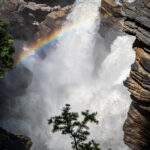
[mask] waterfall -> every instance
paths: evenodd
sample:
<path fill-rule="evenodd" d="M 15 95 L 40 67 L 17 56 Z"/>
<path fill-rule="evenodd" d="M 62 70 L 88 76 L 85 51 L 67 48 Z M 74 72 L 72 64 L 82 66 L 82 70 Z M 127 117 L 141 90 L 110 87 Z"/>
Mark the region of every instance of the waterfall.
<path fill-rule="evenodd" d="M 134 38 L 130 36 L 120 36 L 112 43 L 110 52 L 106 50 L 105 46 L 102 39 L 98 33 L 100 22 L 98 19 L 99 14 L 100 0 L 76 0 L 75 4 L 64 25 L 64 27 L 70 25 L 74 25 L 82 23 L 82 26 L 78 26 L 74 31 L 70 31 L 70 33 L 62 39 L 58 41 L 56 45 L 45 52 L 46 57 L 42 59 L 38 55 L 29 59 L 24 65 L 33 72 L 33 78 L 31 83 L 24 95 L 15 97 L 15 101 L 12 108 L 11 104 L 8 109 L 8 116 L 1 121 L 1 124 L 8 129 L 19 134 L 24 134 L 31 137 L 33 143 L 32 150 L 71 150 L 70 139 L 68 136 L 64 136 L 59 133 L 51 134 L 51 129 L 47 122 L 50 117 L 60 114 L 62 107 L 67 103 L 71 104 L 72 110 L 79 112 L 88 109 L 91 111 L 98 112 L 97 118 L 99 121 L 99 125 L 90 125 L 91 131 L 91 137 L 99 143 L 102 150 L 106 150 L 110 148 L 113 150 L 124 150 L 128 149 L 123 143 L 123 136 L 122 127 L 130 102 L 129 94 L 125 88 L 124 88 L 122 83 L 129 73 L 131 65 L 135 56 L 132 50 L 132 45 Z"/>

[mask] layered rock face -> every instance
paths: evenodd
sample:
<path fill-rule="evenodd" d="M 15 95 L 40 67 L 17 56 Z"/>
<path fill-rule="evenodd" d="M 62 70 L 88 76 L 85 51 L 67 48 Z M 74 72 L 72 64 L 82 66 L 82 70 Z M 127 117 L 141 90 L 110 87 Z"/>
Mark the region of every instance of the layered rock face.
<path fill-rule="evenodd" d="M 135 63 L 132 65 L 130 75 L 123 84 L 128 88 L 131 93 L 131 97 L 132 101 L 128 114 L 128 116 L 126 120 L 123 128 L 124 130 L 124 142 L 133 150 L 149 150 L 150 148 L 150 1 L 148 0 L 136 0 L 134 3 L 130 4 L 124 3 L 124 9 L 123 7 L 124 12 L 127 17 L 124 24 L 123 30 L 129 34 L 137 36 L 133 46 L 134 51 L 135 49 L 136 55 Z"/>
<path fill-rule="evenodd" d="M 3 150 L 30 150 L 30 148 L 32 144 L 32 143 L 30 139 L 30 138 L 27 137 L 22 135 L 18 136 L 8 132 L 5 130 L 1 128 L 0 129 L 0 149 Z"/>

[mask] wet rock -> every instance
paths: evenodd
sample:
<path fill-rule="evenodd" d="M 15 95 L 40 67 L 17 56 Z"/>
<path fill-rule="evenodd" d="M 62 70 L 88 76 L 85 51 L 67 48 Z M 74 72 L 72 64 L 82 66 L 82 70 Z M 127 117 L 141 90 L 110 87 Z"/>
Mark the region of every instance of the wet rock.
<path fill-rule="evenodd" d="M 110 49 L 110 46 L 112 42 L 118 35 L 122 35 L 123 34 L 122 30 L 122 26 L 121 21 L 123 18 L 122 14 L 121 13 L 121 6 L 119 4 L 115 3 L 115 0 L 103 0 L 101 1 L 100 16 L 101 20 L 99 34 L 103 37 L 105 42 L 106 42 L 107 49 Z"/>
<path fill-rule="evenodd" d="M 102 0 L 101 5 L 101 9 L 100 7 L 101 11 L 101 18 L 109 16 L 120 17 L 122 17 L 121 10 L 121 6 L 119 4 L 115 3 L 115 0 Z"/>
<path fill-rule="evenodd" d="M 107 49 L 110 49 L 110 47 L 112 43 L 112 41 L 116 39 L 117 36 L 122 35 L 124 34 L 121 29 L 122 29 L 122 24 L 121 26 L 120 19 L 122 18 L 116 18 L 112 16 L 105 18 L 101 20 L 99 32 L 102 37 L 103 37 L 107 47 Z"/>

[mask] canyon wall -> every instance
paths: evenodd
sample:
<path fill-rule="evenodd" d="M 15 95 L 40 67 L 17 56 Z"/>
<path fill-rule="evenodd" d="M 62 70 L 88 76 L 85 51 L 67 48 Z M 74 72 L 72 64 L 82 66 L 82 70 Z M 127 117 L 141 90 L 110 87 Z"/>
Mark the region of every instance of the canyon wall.
<path fill-rule="evenodd" d="M 127 33 L 136 36 L 136 39 L 133 45 L 133 48 L 136 54 L 136 58 L 134 63 L 131 67 L 131 69 L 130 76 L 124 81 L 124 85 L 128 88 L 131 94 L 132 103 L 131 103 L 127 118 L 126 120 L 123 128 L 124 132 L 124 142 L 133 150 L 149 150 L 150 148 L 150 1 L 148 0 L 136 0 L 135 2 L 130 4 L 126 3 L 123 4 L 123 11 L 125 16 L 127 17 L 124 23 L 123 30 Z"/>
<path fill-rule="evenodd" d="M 16 52 L 14 58 L 21 52 L 22 52 L 24 46 L 26 47 L 32 43 L 35 43 L 38 39 L 50 34 L 56 30 L 61 27 L 62 23 L 65 19 L 67 15 L 72 7 L 74 0 L 66 0 L 68 1 L 60 0 L 50 0 L 52 1 L 44 0 L 3 0 L 3 2 L 1 2 L 0 8 L 1 18 L 11 23 L 10 24 L 9 32 L 12 36 L 14 40 L 14 44 Z"/>
<path fill-rule="evenodd" d="M 101 22 L 99 32 L 102 37 L 104 40 L 108 50 L 109 50 L 113 40 L 115 40 L 118 35 L 123 35 L 121 20 L 123 19 L 123 17 L 121 13 L 121 5 L 119 5 L 113 0 L 102 0 L 101 3 L 100 14 Z"/>
<path fill-rule="evenodd" d="M 124 85 L 128 88 L 131 95 L 132 102 L 129 109 L 127 118 L 125 122 L 123 127 L 124 133 L 124 142 L 133 150 L 150 150 L 150 117 L 149 119 L 150 112 L 150 0 L 137 0 L 133 3 L 123 2 L 121 12 L 120 10 L 120 6 L 115 3 L 114 0 L 103 0 L 101 9 L 102 27 L 100 30 L 101 35 L 105 38 L 109 41 L 106 37 L 108 33 L 106 32 L 105 28 L 109 31 L 112 27 L 115 32 L 114 37 L 116 33 L 123 34 L 119 31 L 122 27 L 123 31 L 131 35 L 136 36 L 136 39 L 133 45 L 133 49 L 136 54 L 135 62 L 131 67 L 131 71 L 129 77 L 124 81 Z M 126 18 L 124 22 L 123 27 L 120 23 L 120 20 L 124 17 Z"/>
<path fill-rule="evenodd" d="M 124 141 L 131 149 L 136 150 L 146 150 L 150 149 L 150 117 L 149 119 L 150 111 L 150 0 L 137 0 L 133 4 L 123 3 L 123 13 L 126 18 L 123 27 L 123 31 L 129 34 L 136 36 L 136 39 L 133 45 L 136 55 L 135 63 L 131 66 L 131 70 L 130 75 L 124 83 L 131 93 L 131 97 L 132 101 L 128 114 L 126 121 L 123 128 L 124 132 Z M 4 0 L 4 5 L 0 9 L 1 14 L 3 19 L 10 21 L 10 27 L 9 32 L 12 34 L 15 41 L 16 51 L 16 55 L 21 52 L 25 42 L 28 45 L 34 41 L 47 35 L 59 28 L 60 28 L 67 15 L 72 7 L 74 0 L 64 2 L 60 0 L 59 2 L 54 0 L 50 1 L 46 0 L 40 1 L 42 0 Z M 101 24 L 100 33 L 109 46 L 114 38 L 122 33 L 120 21 L 123 17 L 120 11 L 120 6 L 114 3 L 114 0 L 103 0 L 102 3 L 100 18 L 101 16 Z M 6 132 L 5 130 L 1 129 L 0 133 Z"/>
<path fill-rule="evenodd" d="M 10 24 L 9 29 L 9 33 L 11 34 L 14 41 L 15 52 L 14 59 L 23 51 L 24 47 L 26 47 L 40 38 L 44 37 L 50 34 L 56 30 L 60 28 L 67 15 L 72 7 L 74 0 L 50 0 L 52 1 L 46 0 L 2 0 L 0 4 L 0 9 L 1 17 L 4 21 L 8 21 Z M 23 94 L 31 82 L 32 78 L 32 74 L 27 68 L 23 67 L 16 68 L 10 73 L 12 77 L 5 78 L 0 81 L 0 89 L 6 89 L 2 91 L 4 92 L 0 92 L 0 107 L 4 109 L 4 106 L 8 104 L 10 97 L 18 96 Z M 0 127 L 0 149 L 15 150 L 30 150 L 32 143 L 30 138 L 23 135 L 16 135 L 7 131 Z M 3 120 L 3 113 L 0 108 L 0 120 Z M 13 82 L 12 87 L 8 84 Z M 9 94 L 6 93 L 9 91 Z"/>
<path fill-rule="evenodd" d="M 65 20 L 67 15 L 70 11 L 72 7 L 75 0 L 52 0 L 50 1 L 46 0 L 40 1 L 42 0 L 3 0 L 3 2 L 0 8 L 1 17 L 10 23 L 9 33 L 11 34 L 14 40 L 15 51 L 14 58 L 14 59 L 22 52 L 24 47 L 28 47 L 30 44 L 34 43 L 41 38 L 51 34 L 51 33 L 60 28 L 61 28 L 62 24 Z M 112 42 L 118 35 L 122 34 L 120 20 L 122 19 L 122 15 L 120 11 L 121 6 L 120 6 L 113 1 L 115 0 L 102 0 L 100 11 L 101 24 L 100 31 L 99 31 L 101 35 L 106 41 L 106 45 L 110 46 Z"/>

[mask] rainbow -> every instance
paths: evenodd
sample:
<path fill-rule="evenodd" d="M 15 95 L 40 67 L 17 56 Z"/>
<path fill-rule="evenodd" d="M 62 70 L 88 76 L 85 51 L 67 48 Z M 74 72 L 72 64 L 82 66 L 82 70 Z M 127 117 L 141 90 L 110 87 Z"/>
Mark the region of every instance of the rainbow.
<path fill-rule="evenodd" d="M 100 17 L 99 16 L 96 18 L 90 17 L 85 20 L 80 21 L 76 24 L 70 25 L 65 25 L 60 29 L 59 29 L 47 36 L 38 40 L 33 44 L 26 49 L 28 50 L 23 51 L 16 60 L 15 62 L 16 66 L 20 64 L 32 56 L 34 56 L 36 53 L 37 52 L 41 50 L 45 50 L 43 49 L 45 48 L 52 45 L 65 36 L 69 35 L 75 31 L 80 28 L 81 29 L 90 24 L 91 23 L 96 22 L 94 21 L 99 21 Z"/>

